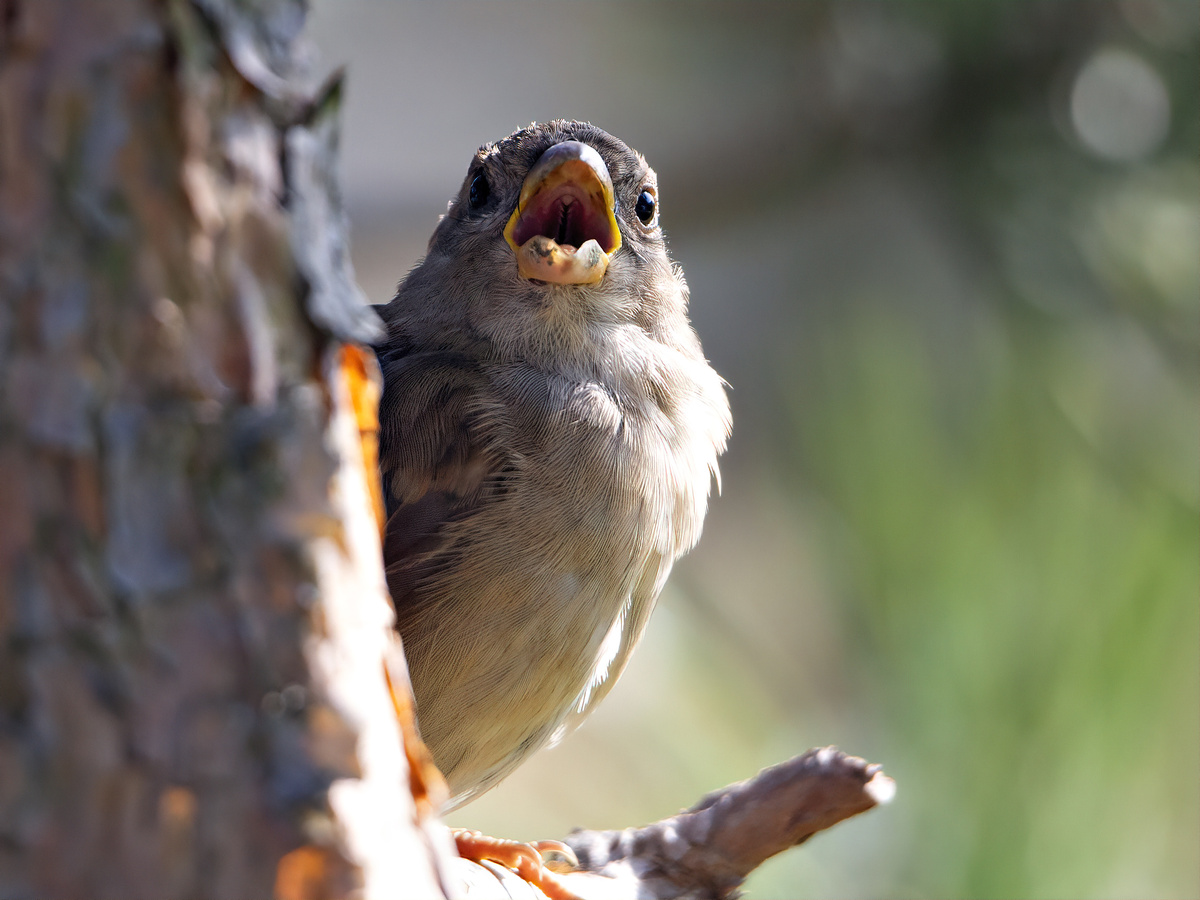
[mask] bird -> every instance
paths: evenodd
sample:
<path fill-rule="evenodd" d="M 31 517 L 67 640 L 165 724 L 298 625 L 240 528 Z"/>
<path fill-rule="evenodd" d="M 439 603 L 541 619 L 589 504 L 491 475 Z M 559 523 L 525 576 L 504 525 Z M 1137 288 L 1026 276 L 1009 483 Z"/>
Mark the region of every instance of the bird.
<path fill-rule="evenodd" d="M 526 127 L 478 148 L 428 243 L 425 256 L 403 279 L 389 303 L 376 306 L 387 332 L 374 348 L 383 377 L 378 460 L 386 511 L 383 560 L 409 670 L 421 735 L 448 784 L 453 808 L 489 789 L 538 749 L 562 738 L 592 710 L 624 670 L 676 559 L 696 544 L 732 425 L 725 383 L 706 360 L 687 314 L 689 291 L 681 268 L 670 259 L 660 222 L 658 178 L 640 154 L 591 123 L 559 119 Z"/>

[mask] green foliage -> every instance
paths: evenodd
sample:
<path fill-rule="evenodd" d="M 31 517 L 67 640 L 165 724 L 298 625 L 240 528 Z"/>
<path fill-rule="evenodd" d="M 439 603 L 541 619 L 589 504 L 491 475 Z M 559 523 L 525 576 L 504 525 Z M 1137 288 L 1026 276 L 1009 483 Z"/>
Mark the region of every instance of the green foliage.
<path fill-rule="evenodd" d="M 1070 382 L 1106 377 L 1108 366 L 1144 364 L 1154 349 L 1119 323 L 1093 347 L 1114 352 L 1081 356 L 1071 324 L 998 321 L 971 342 L 974 371 L 941 371 L 919 325 L 882 311 L 853 320 L 830 338 L 818 392 L 826 402 L 796 417 L 800 448 L 851 546 L 831 547 L 839 590 L 848 604 L 855 668 L 879 732 L 874 739 L 902 784 L 892 829 L 908 836 L 898 879 L 935 895 L 985 896 L 1186 894 L 1193 889 L 1200 797 L 1196 779 L 1198 689 L 1196 503 L 1163 485 L 1158 469 L 1194 472 L 1197 407 L 1186 391 L 1140 397 L 1157 412 L 1185 422 L 1157 462 L 1126 454 L 1112 441 L 1096 441 L 1072 419 Z M 1119 415 L 1120 395 L 1108 392 L 1100 415 Z M 943 396 L 964 378 L 975 386 L 968 397 Z"/>

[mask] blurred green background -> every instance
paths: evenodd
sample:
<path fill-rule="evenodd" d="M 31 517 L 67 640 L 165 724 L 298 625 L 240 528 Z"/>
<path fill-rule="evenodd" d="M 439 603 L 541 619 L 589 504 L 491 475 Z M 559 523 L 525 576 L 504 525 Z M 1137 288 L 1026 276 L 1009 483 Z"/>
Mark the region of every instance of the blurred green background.
<path fill-rule="evenodd" d="M 573 826 L 620 827 L 654 820 L 811 745 L 833 744 L 881 763 L 900 782 L 896 801 L 772 861 L 747 885 L 750 897 L 1195 897 L 1200 895 L 1200 358 L 1200 5 L 1194 2 L 1048 3 L 414 4 L 317 0 L 311 31 L 324 66 L 349 65 L 342 159 L 358 275 L 372 302 L 383 302 L 418 256 L 476 147 L 536 118 L 587 118 L 642 150 L 660 175 L 663 225 L 692 286 L 692 319 L 716 368 L 731 382 L 735 432 L 701 545 L 678 566 L 645 640 L 619 686 L 586 726 L 450 821 L 521 839 L 560 835 Z"/>

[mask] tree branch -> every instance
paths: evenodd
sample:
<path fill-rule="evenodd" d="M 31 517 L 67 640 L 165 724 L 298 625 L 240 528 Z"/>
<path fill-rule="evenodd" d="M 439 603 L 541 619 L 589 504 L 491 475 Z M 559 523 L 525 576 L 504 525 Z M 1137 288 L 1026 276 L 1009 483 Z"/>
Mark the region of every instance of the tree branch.
<path fill-rule="evenodd" d="M 829 747 L 813 750 L 708 795 L 690 809 L 651 825 L 617 831 L 574 830 L 565 840 L 579 858 L 578 870 L 561 877 L 562 884 L 583 900 L 704 900 L 732 897 L 749 874 L 765 860 L 850 817 L 891 801 L 896 784 L 877 766 Z M 497 886 L 510 897 L 538 897 L 537 893 L 506 870 L 465 863 L 461 867 L 469 887 L 468 896 L 495 895 Z"/>

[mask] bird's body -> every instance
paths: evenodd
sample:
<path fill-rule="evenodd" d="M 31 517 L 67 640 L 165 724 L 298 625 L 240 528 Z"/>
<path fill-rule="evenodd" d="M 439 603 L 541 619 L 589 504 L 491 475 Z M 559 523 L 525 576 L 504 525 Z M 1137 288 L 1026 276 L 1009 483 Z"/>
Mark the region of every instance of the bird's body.
<path fill-rule="evenodd" d="M 389 337 L 377 350 L 384 375 L 380 459 L 389 515 L 385 561 L 413 683 L 421 731 L 459 802 L 491 786 L 528 755 L 580 721 L 620 674 L 673 564 L 699 537 L 711 481 L 729 432 L 729 412 L 721 380 L 707 363 L 686 317 L 687 289 L 668 258 L 657 223 L 657 186 L 645 162 L 618 140 L 585 123 L 559 121 L 526 129 L 477 152 L 462 188 L 430 241 L 429 252 L 382 311 Z"/>

